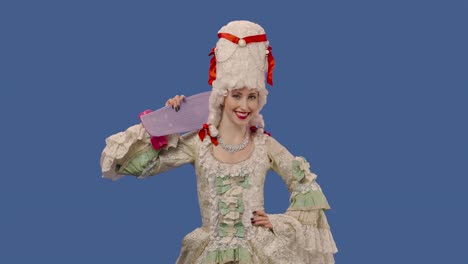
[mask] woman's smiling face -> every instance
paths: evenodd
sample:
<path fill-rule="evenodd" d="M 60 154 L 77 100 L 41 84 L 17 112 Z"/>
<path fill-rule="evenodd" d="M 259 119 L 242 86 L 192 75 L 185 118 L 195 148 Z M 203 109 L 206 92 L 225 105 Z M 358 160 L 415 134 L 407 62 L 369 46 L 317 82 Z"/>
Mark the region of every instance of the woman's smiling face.
<path fill-rule="evenodd" d="M 230 91 L 229 92 L 224 101 L 223 118 L 227 118 L 231 122 L 239 126 L 248 124 L 254 113 L 258 112 L 259 106 L 259 95 L 258 90 L 254 89 L 243 88 Z"/>

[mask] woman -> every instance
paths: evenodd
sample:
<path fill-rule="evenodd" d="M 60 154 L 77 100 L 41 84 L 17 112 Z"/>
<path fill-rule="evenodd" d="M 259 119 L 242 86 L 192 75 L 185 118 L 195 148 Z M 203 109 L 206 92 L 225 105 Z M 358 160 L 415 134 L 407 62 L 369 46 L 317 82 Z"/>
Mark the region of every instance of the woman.
<path fill-rule="evenodd" d="M 181 136 L 169 135 L 164 138 L 151 138 L 140 124 L 107 138 L 101 161 L 104 177 L 116 179 L 124 175 L 136 175 L 140 179 L 188 163 L 194 164 L 197 180 L 197 185 L 203 225 L 184 237 L 178 263 L 216 264 L 233 263 L 292 263 L 296 264 L 325 263 L 334 263 L 333 255 L 337 250 L 328 225 L 324 211 L 330 208 L 305 159 L 294 156 L 263 130 L 264 124 L 260 111 L 266 102 L 265 71 L 271 85 L 274 62 L 263 27 L 247 21 L 233 21 L 220 29 L 218 42 L 212 52 L 209 83 L 214 87 L 210 96 L 208 122 L 199 130 Z M 264 212 L 263 188 L 266 172 L 271 168 L 283 178 L 291 193 L 291 204 L 285 214 L 272 215 Z M 166 102 L 177 110 L 183 97 L 177 97 Z"/>

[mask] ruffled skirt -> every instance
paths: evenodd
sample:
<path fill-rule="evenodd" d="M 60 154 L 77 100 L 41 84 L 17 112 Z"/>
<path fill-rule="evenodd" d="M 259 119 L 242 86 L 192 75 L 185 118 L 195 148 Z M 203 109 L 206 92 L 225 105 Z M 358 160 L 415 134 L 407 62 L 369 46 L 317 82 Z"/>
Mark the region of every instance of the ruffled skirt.
<path fill-rule="evenodd" d="M 251 227 L 255 229 L 253 238 L 247 241 L 246 246 L 228 246 L 215 248 L 208 229 L 202 228 L 198 228 L 186 235 L 182 242 L 182 246 L 180 255 L 176 264 L 226 264 L 231 263 L 244 264 L 335 264 L 333 254 L 338 252 L 330 230 L 326 226 L 319 227 L 312 225 L 303 225 L 294 217 L 284 214 L 277 215 L 268 215 L 274 227 L 274 231 L 261 227 Z"/>

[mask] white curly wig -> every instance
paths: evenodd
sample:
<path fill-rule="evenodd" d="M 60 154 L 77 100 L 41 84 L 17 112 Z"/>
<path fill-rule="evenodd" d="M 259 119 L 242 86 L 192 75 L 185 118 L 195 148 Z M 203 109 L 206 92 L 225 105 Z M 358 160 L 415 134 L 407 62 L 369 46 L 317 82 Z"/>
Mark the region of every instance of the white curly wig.
<path fill-rule="evenodd" d="M 213 87 L 209 102 L 209 112 L 208 123 L 211 136 L 217 136 L 218 132 L 216 127 L 218 126 L 222 115 L 222 104 L 229 91 L 245 88 L 254 89 L 259 92 L 259 108 L 257 112 L 253 114 L 249 126 L 255 126 L 262 130 L 264 126 L 264 121 L 260 111 L 266 103 L 268 92 L 265 86 L 265 76 L 269 67 L 268 55 L 272 58 L 270 51 L 269 44 L 266 38 L 262 41 L 246 42 L 243 38 L 265 34 L 264 29 L 258 24 L 248 21 L 232 21 L 221 28 L 218 32 L 220 34 L 227 33 L 231 35 L 235 38 L 237 37 L 236 41 L 222 37 L 220 37 L 213 51 L 212 67 L 215 62 L 215 75 L 211 77 L 211 69 L 210 74 L 211 78 L 209 82 Z M 270 71 L 272 71 L 273 64 Z"/>

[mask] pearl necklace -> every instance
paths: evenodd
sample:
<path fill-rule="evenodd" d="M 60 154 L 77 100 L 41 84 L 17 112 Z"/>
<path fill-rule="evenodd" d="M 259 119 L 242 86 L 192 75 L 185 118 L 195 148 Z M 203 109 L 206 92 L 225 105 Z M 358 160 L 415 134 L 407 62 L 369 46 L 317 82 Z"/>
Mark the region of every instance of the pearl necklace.
<path fill-rule="evenodd" d="M 248 145 L 249 141 L 249 136 L 247 132 L 246 131 L 246 135 L 242 143 L 238 144 L 226 144 L 218 134 L 217 138 L 222 148 L 231 153 L 233 153 L 239 151 L 243 149 Z"/>

